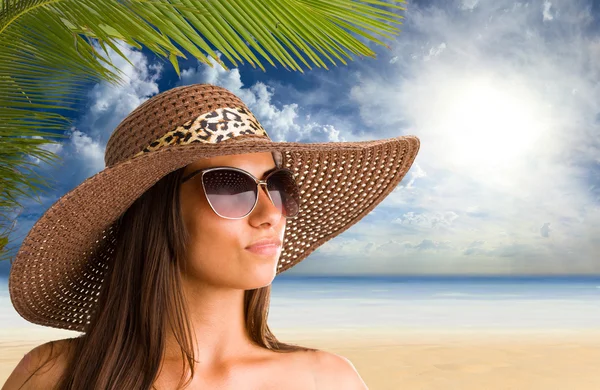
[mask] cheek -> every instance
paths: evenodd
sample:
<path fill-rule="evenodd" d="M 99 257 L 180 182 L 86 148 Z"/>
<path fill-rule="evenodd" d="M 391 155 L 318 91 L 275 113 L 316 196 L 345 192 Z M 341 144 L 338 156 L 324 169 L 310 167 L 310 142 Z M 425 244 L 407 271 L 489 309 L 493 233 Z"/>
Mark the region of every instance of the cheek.
<path fill-rule="evenodd" d="M 189 235 L 189 240 L 188 245 L 193 246 L 198 243 L 198 241 L 206 238 L 207 234 L 202 228 L 218 222 L 212 217 L 217 217 L 212 211 L 203 195 L 200 193 L 201 189 L 196 186 L 190 186 L 186 191 L 182 193 L 181 202 L 182 217 Z"/>
<path fill-rule="evenodd" d="M 204 202 L 198 201 L 197 204 L 190 208 L 192 211 L 184 218 L 189 234 L 189 241 L 187 247 L 186 259 L 188 272 L 192 272 L 198 276 L 206 276 L 220 274 L 227 271 L 227 265 L 233 263 L 232 261 L 239 252 L 240 247 L 239 238 L 241 233 L 234 223 L 219 217 L 211 209 L 204 199 Z"/>

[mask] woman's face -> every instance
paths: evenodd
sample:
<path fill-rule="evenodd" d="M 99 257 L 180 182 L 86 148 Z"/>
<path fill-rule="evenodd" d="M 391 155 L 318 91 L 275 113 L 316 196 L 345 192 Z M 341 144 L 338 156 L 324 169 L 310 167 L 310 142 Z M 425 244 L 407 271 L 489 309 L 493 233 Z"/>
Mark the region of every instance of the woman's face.
<path fill-rule="evenodd" d="M 246 290 L 262 287 L 270 284 L 276 275 L 277 265 L 281 250 L 281 246 L 274 254 L 257 254 L 246 249 L 251 243 L 266 238 L 275 238 L 283 242 L 286 219 L 271 201 L 264 189 L 260 186 L 258 201 L 253 211 L 243 219 L 225 219 L 216 214 L 211 208 L 203 191 L 201 180 L 201 174 L 197 174 L 181 185 L 180 194 L 182 217 L 189 233 L 189 240 L 186 250 L 186 261 L 187 271 L 184 270 L 184 277 L 212 285 Z M 185 167 L 184 177 L 198 169 L 219 166 L 228 166 L 242 169 L 252 174 L 259 179 L 264 179 L 264 173 L 276 167 L 271 152 L 223 156 L 201 159 Z"/>

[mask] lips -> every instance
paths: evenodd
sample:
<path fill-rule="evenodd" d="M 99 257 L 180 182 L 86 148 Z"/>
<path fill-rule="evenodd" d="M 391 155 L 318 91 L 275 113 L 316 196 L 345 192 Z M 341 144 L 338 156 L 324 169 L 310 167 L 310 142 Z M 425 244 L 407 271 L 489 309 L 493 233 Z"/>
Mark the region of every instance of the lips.
<path fill-rule="evenodd" d="M 247 247 L 245 248 L 248 249 L 257 249 L 265 247 L 277 247 L 281 246 L 281 242 L 282 241 L 277 238 L 266 238 L 254 242 L 254 243 Z"/>

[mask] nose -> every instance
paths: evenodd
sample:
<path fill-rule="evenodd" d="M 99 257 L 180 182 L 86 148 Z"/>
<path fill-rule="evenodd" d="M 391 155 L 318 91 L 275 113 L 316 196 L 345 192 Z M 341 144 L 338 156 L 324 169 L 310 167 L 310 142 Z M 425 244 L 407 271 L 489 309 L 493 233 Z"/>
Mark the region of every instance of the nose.
<path fill-rule="evenodd" d="M 282 213 L 280 209 L 274 204 L 271 198 L 268 193 L 268 189 L 266 183 L 259 183 L 259 191 L 257 204 L 255 208 L 252 213 L 251 217 L 257 215 L 262 220 L 266 220 L 273 225 L 277 224 L 282 217 Z"/>

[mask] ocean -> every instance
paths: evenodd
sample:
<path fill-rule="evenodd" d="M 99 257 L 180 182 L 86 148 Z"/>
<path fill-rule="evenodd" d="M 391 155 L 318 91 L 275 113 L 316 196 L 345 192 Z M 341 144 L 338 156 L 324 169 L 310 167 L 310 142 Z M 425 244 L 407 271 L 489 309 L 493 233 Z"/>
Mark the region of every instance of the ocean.
<path fill-rule="evenodd" d="M 544 330 L 600 330 L 600 277 L 431 277 L 311 276 L 278 275 L 273 282 L 268 325 L 273 329 L 296 328 L 351 330 L 362 328 L 433 330 L 503 329 Z M 31 326 L 38 327 L 21 318 L 10 303 L 7 280 L 0 280 L 0 329 Z"/>
<path fill-rule="evenodd" d="M 413 277 L 305 277 L 280 275 L 273 281 L 269 326 L 281 328 L 298 327 L 342 329 L 371 328 L 385 328 L 427 330 L 495 330 L 521 329 L 526 330 L 600 330 L 600 277 Z"/>

